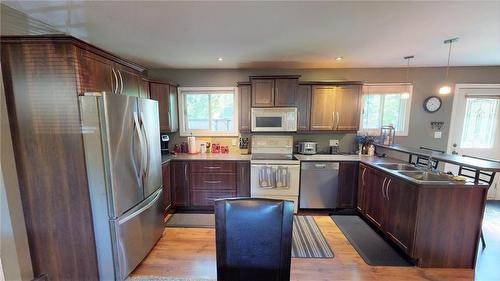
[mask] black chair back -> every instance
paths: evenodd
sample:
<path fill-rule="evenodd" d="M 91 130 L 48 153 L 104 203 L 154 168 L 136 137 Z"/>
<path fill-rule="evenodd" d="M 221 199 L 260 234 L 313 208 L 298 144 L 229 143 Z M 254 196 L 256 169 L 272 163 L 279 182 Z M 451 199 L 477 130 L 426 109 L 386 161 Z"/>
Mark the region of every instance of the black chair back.
<path fill-rule="evenodd" d="M 290 272 L 293 214 L 294 209 L 292 201 L 251 198 L 243 198 L 239 199 L 224 199 L 215 201 L 216 239 L 217 273 L 218 281 L 244 281 L 248 280 L 271 281 L 279 281 L 290 280 Z"/>

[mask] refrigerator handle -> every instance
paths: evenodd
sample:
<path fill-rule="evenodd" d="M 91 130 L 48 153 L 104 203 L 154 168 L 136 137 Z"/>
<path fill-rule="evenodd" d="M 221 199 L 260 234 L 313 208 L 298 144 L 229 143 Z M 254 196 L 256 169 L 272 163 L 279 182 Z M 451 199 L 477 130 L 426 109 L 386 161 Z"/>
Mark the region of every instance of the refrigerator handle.
<path fill-rule="evenodd" d="M 139 140 L 140 149 L 141 153 L 140 162 L 140 167 L 139 172 L 140 170 L 139 177 L 142 182 L 143 170 L 143 146 L 144 146 L 141 132 L 141 128 L 139 122 L 139 118 L 137 112 L 134 111 L 133 115 L 136 132 L 138 136 Z"/>
<path fill-rule="evenodd" d="M 142 112 L 140 113 L 141 119 L 141 129 L 143 133 L 145 142 L 146 150 L 146 164 L 144 168 L 144 177 L 147 177 L 148 173 L 149 175 L 150 163 L 150 146 L 148 138 L 146 129 L 144 127 L 144 121 L 145 119 L 143 114 Z"/>

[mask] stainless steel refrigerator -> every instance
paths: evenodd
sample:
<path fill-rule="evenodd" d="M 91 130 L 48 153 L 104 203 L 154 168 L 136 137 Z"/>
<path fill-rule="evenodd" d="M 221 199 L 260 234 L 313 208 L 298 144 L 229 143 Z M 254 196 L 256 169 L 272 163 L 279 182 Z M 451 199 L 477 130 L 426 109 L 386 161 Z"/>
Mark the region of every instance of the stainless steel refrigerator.
<path fill-rule="evenodd" d="M 92 94 L 80 97 L 80 106 L 87 172 L 88 176 L 100 279 L 105 280 L 124 280 L 130 273 L 145 257 L 162 235 L 163 231 L 162 182 L 158 105 L 157 101 L 134 97 L 103 93 L 101 94 Z"/>

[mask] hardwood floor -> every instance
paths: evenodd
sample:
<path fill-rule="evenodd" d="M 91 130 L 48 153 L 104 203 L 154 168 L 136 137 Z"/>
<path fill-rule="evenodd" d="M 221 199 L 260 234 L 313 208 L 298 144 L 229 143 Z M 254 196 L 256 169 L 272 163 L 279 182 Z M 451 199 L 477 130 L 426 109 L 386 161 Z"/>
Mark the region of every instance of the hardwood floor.
<path fill-rule="evenodd" d="M 455 280 L 473 280 L 475 272 L 471 269 L 423 269 L 415 267 L 375 267 L 367 265 L 353 248 L 339 229 L 328 216 L 315 216 L 315 220 L 323 233 L 335 255 L 334 259 L 304 259 L 292 258 L 291 280 Z M 144 275 L 165 276 L 180 278 L 209 279 L 216 280 L 215 243 L 215 230 L 200 228 L 166 228 L 164 236 L 158 243 L 141 265 L 133 272 L 132 276 Z M 484 280 L 496 280 L 494 279 L 480 279 Z"/>

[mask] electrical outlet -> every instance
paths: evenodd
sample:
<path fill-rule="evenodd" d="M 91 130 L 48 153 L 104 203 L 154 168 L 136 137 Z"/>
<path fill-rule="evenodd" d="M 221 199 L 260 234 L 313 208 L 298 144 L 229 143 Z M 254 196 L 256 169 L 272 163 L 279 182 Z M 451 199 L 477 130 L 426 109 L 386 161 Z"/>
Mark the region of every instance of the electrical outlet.
<path fill-rule="evenodd" d="M 442 137 L 442 132 L 440 131 L 436 131 L 438 132 L 434 132 L 434 138 L 439 139 Z"/>
<path fill-rule="evenodd" d="M 232 146 L 236 146 L 237 144 L 237 139 L 232 139 Z"/>
<path fill-rule="evenodd" d="M 339 146 L 339 140 L 333 139 L 334 140 L 329 140 L 329 146 Z"/>

